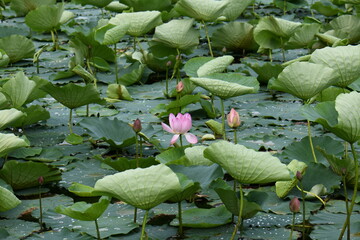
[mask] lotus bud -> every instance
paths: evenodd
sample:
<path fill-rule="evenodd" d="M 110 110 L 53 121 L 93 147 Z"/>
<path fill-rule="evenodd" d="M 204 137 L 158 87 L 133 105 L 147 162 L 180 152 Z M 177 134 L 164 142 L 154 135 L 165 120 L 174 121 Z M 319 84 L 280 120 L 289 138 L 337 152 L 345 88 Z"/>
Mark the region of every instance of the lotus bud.
<path fill-rule="evenodd" d="M 133 126 L 132 126 L 134 131 L 137 133 L 141 131 L 142 129 L 141 121 L 138 119 L 137 118 L 134 122 Z"/>
<path fill-rule="evenodd" d="M 300 171 L 297 171 L 296 173 L 296 177 L 300 182 L 302 180 L 303 176 Z"/>
<path fill-rule="evenodd" d="M 184 83 L 181 81 L 177 84 L 176 88 L 176 92 L 179 93 L 181 93 L 183 91 L 184 87 Z"/>
<path fill-rule="evenodd" d="M 166 67 L 170 67 L 172 64 L 171 60 L 170 62 L 169 60 L 166 64 Z"/>
<path fill-rule="evenodd" d="M 235 128 L 239 127 L 241 123 L 239 115 L 235 110 L 233 107 L 230 112 L 227 116 L 227 122 L 229 126 L 229 127 L 234 128 Z"/>
<path fill-rule="evenodd" d="M 44 181 L 43 175 L 42 177 L 41 175 L 38 179 L 38 183 L 41 185 L 43 185 Z"/>
<path fill-rule="evenodd" d="M 300 212 L 300 202 L 298 198 L 296 197 L 295 197 L 290 201 L 289 206 L 289 208 L 291 212 L 296 213 Z"/>

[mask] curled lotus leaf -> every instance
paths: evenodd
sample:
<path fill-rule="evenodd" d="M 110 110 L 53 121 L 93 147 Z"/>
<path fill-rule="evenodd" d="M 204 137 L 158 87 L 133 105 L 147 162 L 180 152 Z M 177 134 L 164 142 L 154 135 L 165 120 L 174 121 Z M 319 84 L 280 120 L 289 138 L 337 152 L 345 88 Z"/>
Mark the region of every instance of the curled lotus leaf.
<path fill-rule="evenodd" d="M 17 16 L 24 16 L 29 12 L 36 9 L 38 7 L 44 5 L 54 5 L 56 2 L 56 0 L 11 0 L 10 4 L 10 8 L 15 11 Z"/>
<path fill-rule="evenodd" d="M 203 77 L 210 74 L 214 73 L 218 73 L 222 72 L 233 62 L 234 58 L 234 57 L 229 55 L 225 55 L 225 56 L 218 57 L 213 59 L 199 67 L 199 68 L 197 71 L 197 76 L 199 77 Z"/>
<path fill-rule="evenodd" d="M 131 205 L 144 210 L 148 210 L 167 200 L 176 194 L 181 192 L 183 190 L 177 176 L 170 168 L 163 164 L 156 165 L 146 168 L 140 168 L 127 170 L 113 175 L 109 175 L 97 181 L 95 185 L 95 191 L 103 194 L 112 196 L 121 200 Z"/>
<path fill-rule="evenodd" d="M 350 44 L 355 44 L 360 41 L 360 17 L 351 15 L 343 15 L 334 19 L 330 22 L 330 26 L 334 29 L 334 34 L 339 38 L 344 39 L 348 39 Z"/>
<path fill-rule="evenodd" d="M 218 164 L 228 172 L 233 177 L 241 183 L 250 184 L 259 184 L 291 180 L 289 170 L 285 164 L 281 163 L 279 159 L 273 156 L 268 152 L 258 152 L 254 150 L 246 148 L 245 146 L 231 143 L 226 141 L 220 141 L 210 145 L 208 148 L 204 150 L 204 157 Z"/>
<path fill-rule="evenodd" d="M 21 35 L 14 34 L 14 35 L 7 36 L 2 38 L 0 38 L 0 49 L 2 49 L 10 59 L 10 63 L 14 63 L 19 61 L 25 58 L 32 58 L 35 52 L 35 47 L 33 41 Z"/>
<path fill-rule="evenodd" d="M 289 93 L 303 100 L 307 100 L 311 98 L 326 88 L 336 83 L 337 80 L 335 72 L 333 69 L 320 64 L 316 64 L 307 62 L 296 62 L 286 67 L 279 75 L 277 79 L 271 79 L 269 82 L 268 88 L 285 92 Z"/>
<path fill-rule="evenodd" d="M 334 69 L 336 71 L 335 73 L 338 79 L 337 83 L 333 85 L 341 87 L 345 87 L 347 86 L 359 78 L 360 74 L 360 45 L 353 46 L 349 45 L 349 46 L 327 47 L 320 49 L 315 50 L 311 55 L 310 62 L 321 64 Z"/>
<path fill-rule="evenodd" d="M 221 15 L 225 17 L 227 21 L 233 21 L 237 19 L 249 5 L 254 3 L 256 1 L 252 0 L 240 0 L 242 1 L 236 0 L 228 0 L 228 3 L 223 11 L 222 11 Z"/>
<path fill-rule="evenodd" d="M 0 187 L 0 200 L 2 204 L 0 206 L 0 212 L 3 212 L 14 208 L 20 204 L 21 202 L 11 191 L 1 186 Z"/>
<path fill-rule="evenodd" d="M 179 13 L 185 16 L 186 16 L 202 21 L 213 21 L 220 17 L 223 11 L 229 2 L 225 1 L 205 0 L 197 1 L 199 0 L 179 0 L 175 6 L 175 10 Z"/>
<path fill-rule="evenodd" d="M 0 67 L 5 67 L 10 63 L 10 59 L 9 57 L 4 50 L 0 49 Z"/>

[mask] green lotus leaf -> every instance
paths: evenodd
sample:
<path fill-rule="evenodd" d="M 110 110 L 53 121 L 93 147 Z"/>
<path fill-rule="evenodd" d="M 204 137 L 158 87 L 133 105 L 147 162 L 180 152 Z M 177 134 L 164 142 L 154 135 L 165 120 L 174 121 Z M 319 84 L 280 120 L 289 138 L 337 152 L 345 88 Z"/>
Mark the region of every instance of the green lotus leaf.
<path fill-rule="evenodd" d="M 25 108 L 21 109 L 23 113 L 22 117 L 21 117 L 13 122 L 11 125 L 11 126 L 18 127 L 22 127 L 37 123 L 37 122 L 42 121 L 44 121 L 50 118 L 50 113 L 43 107 L 39 105 L 32 105 L 27 108 Z"/>
<path fill-rule="evenodd" d="M 298 180 L 296 176 L 297 171 L 299 171 L 303 176 L 307 167 L 306 163 L 294 159 L 288 164 L 288 168 L 294 175 L 293 179 L 289 181 L 277 181 L 275 185 L 276 189 L 276 193 L 279 198 L 283 198 L 287 196 L 287 195 L 297 184 Z"/>
<path fill-rule="evenodd" d="M 200 190 L 200 184 L 191 180 L 185 175 L 180 173 L 176 173 L 177 177 L 178 175 L 179 180 L 182 190 L 181 192 L 177 193 L 170 198 L 168 200 L 172 202 L 180 202 L 187 199 L 191 197 L 197 192 Z"/>
<path fill-rule="evenodd" d="M 112 0 L 75 0 L 75 2 L 80 4 L 83 5 L 92 5 L 97 7 L 102 8 L 106 6 L 112 2 Z"/>
<path fill-rule="evenodd" d="M 235 83 L 244 86 L 254 88 L 254 92 L 257 92 L 259 89 L 259 83 L 255 77 L 249 76 L 245 76 L 238 73 L 228 72 L 230 73 L 214 73 L 207 76 L 209 78 L 213 79 L 222 80 L 231 83 Z"/>
<path fill-rule="evenodd" d="M 261 48 L 270 49 L 275 49 L 280 48 L 284 46 L 286 41 L 290 38 L 297 28 L 301 26 L 301 23 L 294 22 L 278 18 L 274 18 L 273 16 L 268 16 L 260 19 L 258 24 L 254 30 L 254 37 L 255 41 L 259 44 Z"/>
<path fill-rule="evenodd" d="M 0 67 L 5 67 L 10 63 L 10 59 L 9 57 L 4 50 L 0 49 Z"/>
<path fill-rule="evenodd" d="M 172 20 L 167 23 L 161 25 L 155 28 L 155 33 L 153 36 L 153 41 L 163 44 L 168 47 L 177 49 L 182 50 L 186 50 L 191 49 L 195 47 L 199 44 L 199 32 L 192 27 L 194 23 L 194 19 L 183 19 L 179 20 Z"/>
<path fill-rule="evenodd" d="M 52 5 L 54 6 L 47 5 L 43 5 L 28 13 L 25 18 L 25 23 L 32 29 L 36 31 L 52 31 L 58 29 L 61 24 L 69 20 L 75 16 L 72 12 L 64 11 L 64 4 Z"/>
<path fill-rule="evenodd" d="M 125 10 L 129 9 L 129 6 L 118 2 L 112 1 L 114 2 L 110 2 L 104 9 L 109 11 L 121 13 L 122 12 Z"/>
<path fill-rule="evenodd" d="M 18 148 L 24 147 L 28 146 L 28 144 L 25 140 L 18 137 L 13 134 L 4 134 L 0 133 L 0 157 L 7 155 L 10 152 Z"/>
<path fill-rule="evenodd" d="M 176 56 L 174 55 L 170 55 L 163 57 L 158 57 L 154 55 L 154 54 L 150 52 L 151 53 L 146 52 L 144 55 L 144 64 L 153 71 L 156 72 L 166 72 L 166 69 L 169 68 L 167 65 L 168 62 L 175 63 L 176 61 Z"/>
<path fill-rule="evenodd" d="M 224 48 L 224 47 L 228 50 L 248 50 L 252 51 L 253 50 L 257 50 L 259 46 L 255 41 L 253 32 L 254 30 L 254 26 L 246 22 L 230 22 L 219 28 L 213 33 L 212 37 L 212 41 L 213 47 L 218 48 Z M 238 1 L 241 3 L 243 1 Z"/>
<path fill-rule="evenodd" d="M 330 68 L 320 64 L 316 64 L 307 62 L 296 62 L 292 64 L 284 68 L 284 69 L 279 75 L 277 79 L 272 79 L 269 81 L 268 88 L 285 92 L 289 93 L 305 101 L 311 98 L 326 88 L 334 84 L 337 80 L 336 75 L 334 70 Z"/>
<path fill-rule="evenodd" d="M 194 0 L 179 0 L 175 6 L 175 10 L 182 15 L 202 21 L 213 21 L 220 17 L 223 11 L 229 2 L 225 1 L 205 0 L 200 1 Z"/>
<path fill-rule="evenodd" d="M 57 206 L 55 209 L 56 212 L 62 214 L 66 215 L 72 218 L 83 221 L 94 221 L 98 219 L 104 212 L 107 208 L 109 204 L 111 199 L 107 196 L 102 196 L 99 200 L 98 202 L 91 204 L 86 202 L 80 201 L 82 202 L 77 202 L 71 206 L 66 207 L 62 205 Z"/>
<path fill-rule="evenodd" d="M 143 75 L 144 69 L 145 69 L 145 65 L 137 61 L 136 62 L 121 70 L 122 75 L 119 77 L 118 82 L 123 85 L 125 86 L 129 86 L 132 85 L 140 80 Z"/>
<path fill-rule="evenodd" d="M 334 47 L 341 46 L 345 46 L 349 44 L 349 43 L 348 39 L 342 39 L 335 36 L 333 35 L 335 34 L 333 30 L 331 30 L 324 33 L 325 34 L 319 33 L 317 33 L 316 36 L 321 41 L 330 46 Z"/>
<path fill-rule="evenodd" d="M 94 188 L 86 185 L 75 182 L 74 181 L 68 189 L 68 191 L 77 195 L 77 196 L 86 197 L 90 197 L 97 196 L 97 195 L 92 193 L 94 190 Z"/>
<path fill-rule="evenodd" d="M 344 13 L 344 10 L 340 8 L 336 5 L 331 2 L 332 1 L 324 0 L 320 0 L 311 5 L 311 9 L 313 9 L 320 13 L 321 14 L 328 17 L 336 15 L 340 13 Z"/>
<path fill-rule="evenodd" d="M 360 140 L 360 125 L 359 121 L 360 117 L 360 93 L 355 91 L 348 93 L 340 94 L 333 103 L 332 101 L 319 103 L 316 107 L 303 107 L 302 112 L 309 120 L 317 122 L 321 124 L 326 128 L 336 135 L 340 138 L 350 143 L 354 143 Z"/>
<path fill-rule="evenodd" d="M 320 24 L 316 24 L 312 23 L 314 24 L 303 24 L 298 28 L 296 29 L 294 33 L 286 44 L 286 48 L 294 49 L 301 48 L 306 48 L 310 49 L 315 41 L 315 37 L 316 33 L 318 33 L 321 26 Z"/>
<path fill-rule="evenodd" d="M 10 4 L 10 8 L 15 11 L 17 16 L 24 16 L 29 12 L 36 9 L 38 7 L 42 5 L 54 5 L 56 4 L 56 0 L 11 0 Z"/>
<path fill-rule="evenodd" d="M 2 204 L 0 206 L 0 212 L 3 212 L 14 208 L 20 204 L 21 202 L 12 192 L 5 188 L 1 186 L 0 187 L 0 200 Z"/>
<path fill-rule="evenodd" d="M 16 77 L 12 78 L 5 83 L 1 91 L 7 96 L 11 103 L 11 104 L 14 108 L 18 108 L 22 106 L 27 100 L 30 95 L 35 88 L 37 84 L 33 81 L 28 79 L 23 72 L 19 72 L 14 76 Z"/>
<path fill-rule="evenodd" d="M 0 39 L 0 49 L 2 49 L 7 54 L 10 59 L 10 63 L 14 63 L 19 61 L 25 58 L 32 58 L 35 52 L 35 47 L 33 41 L 21 35 L 11 35 L 1 38 Z"/>
<path fill-rule="evenodd" d="M 106 93 L 107 97 L 111 99 L 115 99 L 131 101 L 133 100 L 131 96 L 125 86 L 120 84 L 109 84 Z"/>
<path fill-rule="evenodd" d="M 78 64 L 72 69 L 72 73 L 73 72 L 78 75 L 84 79 L 86 83 L 95 83 L 97 80 L 93 74 L 92 74 L 80 65 Z"/>
<path fill-rule="evenodd" d="M 141 36 L 145 34 L 154 28 L 162 23 L 161 17 L 161 13 L 157 11 L 145 11 L 141 12 L 125 13 L 118 14 L 114 17 L 109 20 L 109 24 L 120 26 L 128 26 L 127 34 L 128 34 L 135 37 Z"/>
<path fill-rule="evenodd" d="M 316 100 L 320 102 L 331 101 L 335 101 L 336 98 L 339 94 L 344 93 L 350 93 L 351 91 L 347 89 L 342 88 L 333 86 L 332 86 L 325 89 L 316 96 Z"/>
<path fill-rule="evenodd" d="M 342 39 L 346 38 L 347 39 L 348 39 L 350 44 L 355 44 L 359 42 L 360 40 L 360 17 L 351 15 L 343 15 L 334 19 L 330 22 L 330 26 L 334 29 L 334 35 Z"/>
<path fill-rule="evenodd" d="M 304 7 L 308 5 L 308 2 L 305 0 L 285 0 L 287 1 L 281 0 L 275 0 L 273 1 L 275 6 L 281 9 L 285 9 L 287 11 L 294 9 L 298 9 Z"/>
<path fill-rule="evenodd" d="M 226 20 L 229 21 L 233 21 L 237 19 L 249 5 L 254 3 L 256 1 L 252 0 L 244 0 L 240 1 L 236 0 L 228 0 L 228 3 L 223 11 L 222 10 L 221 16 L 227 17 L 226 18 Z M 228 36 L 230 35 L 225 35 Z"/>
<path fill-rule="evenodd" d="M 44 163 L 27 161 L 29 162 L 21 162 L 14 160 L 9 160 L 11 161 L 6 161 L 3 167 L 0 171 L 0 177 L 5 180 L 8 184 L 12 186 L 13 189 L 22 189 L 36 186 L 40 186 L 39 185 L 38 179 L 41 175 L 44 179 L 44 183 L 52 182 L 61 180 L 61 173 L 59 169 Z"/>
<path fill-rule="evenodd" d="M 146 0 L 120 0 L 120 2 L 125 4 L 129 6 L 134 9 L 135 12 L 142 11 L 152 10 L 156 10 L 160 11 L 167 10 L 170 6 L 171 8 L 171 0 L 150 0 L 152 1 Z"/>
<path fill-rule="evenodd" d="M 107 24 L 107 25 L 101 27 L 96 30 L 95 37 L 96 41 L 97 41 L 102 44 L 105 45 L 115 44 L 119 42 L 122 37 L 127 33 L 129 26 L 128 24 L 116 25 L 111 24 Z"/>
<path fill-rule="evenodd" d="M 278 181 L 284 181 L 291 180 L 289 171 L 285 164 L 282 164 L 279 159 L 273 156 L 268 152 L 258 152 L 241 145 L 236 145 L 226 141 L 220 141 L 210 145 L 207 149 L 204 150 L 204 157 L 218 164 L 228 172 L 233 177 L 243 184 L 260 184 Z"/>
<path fill-rule="evenodd" d="M 215 95 L 223 99 L 225 99 L 233 97 L 256 92 L 256 88 L 244 86 L 239 84 L 216 79 L 206 78 L 190 78 L 191 81 L 197 85 L 205 89 Z"/>
<path fill-rule="evenodd" d="M 204 165 L 209 166 L 213 164 L 213 163 L 203 156 L 203 151 L 207 148 L 204 146 L 192 146 L 194 147 L 186 148 L 185 151 L 185 155 L 186 159 L 185 163 L 187 164 L 182 164 L 186 166 Z"/>
<path fill-rule="evenodd" d="M 198 77 L 197 73 L 198 69 L 206 63 L 214 59 L 213 57 L 196 57 L 189 59 L 185 64 L 183 68 L 187 76 L 192 77 Z"/>
<path fill-rule="evenodd" d="M 49 94 L 60 103 L 69 108 L 72 109 L 92 103 L 102 104 L 103 102 L 101 98 L 99 93 L 94 86 L 95 85 L 89 84 L 84 86 L 80 86 L 73 83 L 70 83 L 62 87 L 58 87 L 50 83 L 49 83 L 41 88 Z"/>
<path fill-rule="evenodd" d="M 257 62 L 246 63 L 244 63 L 248 65 L 258 74 L 257 79 L 260 83 L 267 84 L 270 79 L 273 78 L 277 78 L 279 74 L 283 71 L 284 67 L 281 64 L 273 62 L 267 62 L 255 61 Z"/>
<path fill-rule="evenodd" d="M 203 77 L 213 73 L 220 73 L 224 71 L 233 61 L 234 59 L 234 57 L 229 55 L 225 55 L 225 56 L 218 57 L 213 59 L 199 67 L 199 68 L 197 71 L 197 76 L 199 77 Z"/>
<path fill-rule="evenodd" d="M 334 69 L 338 79 L 337 83 L 333 85 L 341 87 L 345 87 L 347 86 L 359 78 L 360 74 L 360 44 L 355 46 L 341 46 L 333 48 L 327 47 L 320 49 L 315 50 L 311 55 L 310 62 L 321 64 L 329 67 Z"/>
<path fill-rule="evenodd" d="M 167 200 L 176 194 L 182 191 L 182 188 L 176 175 L 170 168 L 163 164 L 159 164 L 148 168 L 139 168 L 122 172 L 107 176 L 97 181 L 94 187 L 96 191 L 115 197 L 131 205 L 144 210 L 148 210 Z"/>
<path fill-rule="evenodd" d="M 23 114 L 25 113 L 21 113 L 23 112 L 16 110 L 18 109 L 10 108 L 12 109 L 0 110 L 0 129 L 3 129 L 10 125 L 15 121 L 25 115 Z"/>

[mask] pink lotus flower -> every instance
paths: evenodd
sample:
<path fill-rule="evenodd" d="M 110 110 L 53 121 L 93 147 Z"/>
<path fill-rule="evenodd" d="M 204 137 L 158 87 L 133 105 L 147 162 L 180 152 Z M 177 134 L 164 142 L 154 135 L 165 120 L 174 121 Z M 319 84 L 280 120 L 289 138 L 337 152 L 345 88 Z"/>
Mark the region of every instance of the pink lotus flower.
<path fill-rule="evenodd" d="M 170 144 L 174 144 L 178 139 L 180 135 L 184 135 L 186 139 L 189 143 L 194 144 L 198 142 L 197 138 L 194 134 L 188 133 L 192 126 L 192 119 L 190 114 L 189 113 L 185 113 L 184 115 L 180 113 L 178 113 L 176 117 L 171 113 L 169 116 L 169 120 L 170 128 L 167 124 L 163 123 L 162 124 L 163 129 L 168 132 L 174 134 L 170 142 Z"/>

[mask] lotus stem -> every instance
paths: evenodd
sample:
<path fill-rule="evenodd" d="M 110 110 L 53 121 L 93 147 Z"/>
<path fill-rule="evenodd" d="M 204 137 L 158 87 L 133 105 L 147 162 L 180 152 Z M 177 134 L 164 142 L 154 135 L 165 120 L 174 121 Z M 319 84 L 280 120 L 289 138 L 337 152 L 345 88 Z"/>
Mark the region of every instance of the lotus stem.
<path fill-rule="evenodd" d="M 314 148 L 312 140 L 312 136 L 311 131 L 310 121 L 308 119 L 307 122 L 308 134 L 310 146 L 313 157 L 315 163 L 318 163 Z"/>
<path fill-rule="evenodd" d="M 135 207 L 134 210 L 134 219 L 133 221 L 136 225 L 137 219 L 137 207 Z"/>
<path fill-rule="evenodd" d="M 237 144 L 237 128 L 234 128 L 234 144 Z"/>
<path fill-rule="evenodd" d="M 101 239 L 100 234 L 99 228 L 98 224 L 97 219 L 94 221 L 95 223 L 97 235 L 97 239 L 100 240 Z"/>
<path fill-rule="evenodd" d="M 118 68 L 117 53 L 117 45 L 115 42 L 114 46 L 115 60 L 114 58 L 115 69 L 116 83 L 119 84 Z"/>
<path fill-rule="evenodd" d="M 240 206 L 238 220 L 236 226 L 235 224 L 235 228 L 231 237 L 231 240 L 234 240 L 237 232 L 239 228 L 242 223 L 242 219 L 243 205 L 243 193 L 242 186 L 243 185 L 239 184 L 240 196 Z M 241 229 L 240 231 L 240 237 L 241 235 Z"/>
<path fill-rule="evenodd" d="M 58 50 L 59 46 L 58 48 L 57 35 L 55 31 L 56 30 L 52 30 L 50 31 L 51 33 L 53 44 L 53 48 L 56 50 Z"/>
<path fill-rule="evenodd" d="M 72 113 L 73 109 L 70 109 L 69 118 L 69 122 L 68 123 L 70 134 L 74 133 L 73 132 L 72 127 Z"/>
<path fill-rule="evenodd" d="M 221 107 L 222 115 L 222 127 L 223 135 L 223 139 L 226 140 L 226 136 L 225 123 L 225 113 L 224 102 L 222 98 L 220 98 Z"/>
<path fill-rule="evenodd" d="M 209 50 L 211 57 L 214 57 L 212 49 L 211 42 L 210 40 L 207 26 L 204 20 L 202 20 L 202 22 L 204 26 L 205 34 L 207 39 Z"/>
<path fill-rule="evenodd" d="M 179 225 L 178 234 L 181 238 L 184 235 L 183 232 L 182 214 L 182 209 L 181 202 L 182 201 L 178 202 L 178 213 Z"/>
<path fill-rule="evenodd" d="M 357 195 L 358 181 L 359 175 L 358 168 L 358 164 L 357 155 L 353 143 L 350 143 L 351 148 L 354 160 L 354 165 L 355 165 L 354 169 L 355 173 L 355 179 L 354 190 L 351 202 L 348 211 L 346 220 L 343 225 L 342 230 L 338 239 L 341 240 L 347 227 L 350 228 L 350 224 L 352 211 L 354 206 Z"/>
<path fill-rule="evenodd" d="M 166 67 L 166 80 L 165 93 L 165 97 L 168 98 L 169 94 L 168 95 L 169 89 L 169 81 L 168 74 L 169 70 L 167 65 Z"/>
<path fill-rule="evenodd" d="M 296 186 L 298 190 L 310 195 L 311 195 L 315 197 L 325 206 L 327 204 L 324 202 L 325 201 L 321 199 L 317 194 L 310 192 L 307 191 L 303 189 L 296 185 Z"/>
<path fill-rule="evenodd" d="M 283 13 L 284 17 L 286 13 L 286 0 L 284 0 Z"/>
<path fill-rule="evenodd" d="M 146 238 L 145 228 L 148 215 L 148 212 L 150 211 L 146 210 L 146 213 L 145 213 L 142 225 L 142 229 L 141 236 L 140 240 L 145 240 Z"/>
<path fill-rule="evenodd" d="M 348 197 L 346 183 L 346 175 L 347 174 L 343 175 L 343 181 L 344 189 L 345 201 L 347 216 L 349 213 L 349 206 Z M 349 240 L 350 238 L 350 227 L 348 227 L 347 230 L 347 239 Z"/>
<path fill-rule="evenodd" d="M 43 225 L 43 212 L 42 203 L 41 188 L 41 183 L 39 186 L 39 206 L 40 216 L 39 220 L 40 228 L 41 231 L 44 230 Z"/>
<path fill-rule="evenodd" d="M 272 55 L 272 49 L 269 49 L 269 56 L 270 62 L 273 62 Z"/>
<path fill-rule="evenodd" d="M 300 186 L 301 190 L 300 188 L 302 198 L 303 212 L 303 224 L 302 235 L 302 239 L 305 240 L 305 235 L 306 221 L 306 217 L 305 213 L 306 215 L 305 206 L 306 208 L 305 203 L 305 193 L 303 189 L 304 189 L 301 181 L 299 181 Z"/>
<path fill-rule="evenodd" d="M 294 229 L 295 221 L 295 217 L 296 213 L 294 211 L 293 213 L 292 223 L 291 230 L 289 240 L 293 239 L 292 238 L 293 233 Z"/>
<path fill-rule="evenodd" d="M 89 104 L 87 104 L 86 107 L 86 117 L 89 117 Z"/>

